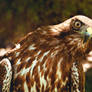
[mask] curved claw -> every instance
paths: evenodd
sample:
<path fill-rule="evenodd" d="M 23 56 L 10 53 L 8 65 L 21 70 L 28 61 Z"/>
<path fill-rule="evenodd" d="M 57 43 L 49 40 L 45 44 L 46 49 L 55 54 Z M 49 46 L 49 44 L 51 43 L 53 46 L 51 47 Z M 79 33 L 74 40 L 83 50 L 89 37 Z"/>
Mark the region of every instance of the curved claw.
<path fill-rule="evenodd" d="M 10 61 L 6 58 L 0 61 L 0 92 L 10 92 L 10 87 L 12 76 L 12 69 Z"/>

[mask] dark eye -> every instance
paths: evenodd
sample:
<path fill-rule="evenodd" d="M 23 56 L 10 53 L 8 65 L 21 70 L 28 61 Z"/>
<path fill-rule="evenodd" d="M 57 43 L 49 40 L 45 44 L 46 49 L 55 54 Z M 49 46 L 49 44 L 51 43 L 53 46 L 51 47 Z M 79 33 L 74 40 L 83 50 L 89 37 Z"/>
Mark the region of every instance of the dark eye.
<path fill-rule="evenodd" d="M 79 28 L 83 25 L 82 24 L 80 21 L 75 21 L 74 24 L 74 28 L 78 29 Z"/>

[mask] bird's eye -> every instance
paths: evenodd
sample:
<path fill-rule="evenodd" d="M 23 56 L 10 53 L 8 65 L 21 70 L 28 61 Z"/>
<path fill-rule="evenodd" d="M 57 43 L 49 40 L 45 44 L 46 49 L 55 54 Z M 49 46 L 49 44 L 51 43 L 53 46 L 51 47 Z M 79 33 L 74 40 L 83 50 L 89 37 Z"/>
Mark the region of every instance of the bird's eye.
<path fill-rule="evenodd" d="M 80 28 L 82 25 L 83 24 L 79 21 L 75 21 L 74 24 L 74 28 Z"/>

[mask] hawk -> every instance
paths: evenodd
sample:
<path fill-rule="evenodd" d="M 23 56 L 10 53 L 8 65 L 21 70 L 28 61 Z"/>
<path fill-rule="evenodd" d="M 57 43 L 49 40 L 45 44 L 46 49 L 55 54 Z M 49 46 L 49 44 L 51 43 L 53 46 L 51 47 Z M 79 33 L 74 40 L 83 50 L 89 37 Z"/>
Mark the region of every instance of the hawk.
<path fill-rule="evenodd" d="M 92 21 L 90 18 L 80 15 L 71 18 L 67 20 L 62 23 L 45 27 L 41 27 L 34 31 L 28 34 L 17 43 L 15 48 L 9 51 L 3 56 L 0 59 L 1 59 L 0 66 L 0 92 L 85 92 L 85 79 L 84 74 L 81 63 L 92 48 Z"/>

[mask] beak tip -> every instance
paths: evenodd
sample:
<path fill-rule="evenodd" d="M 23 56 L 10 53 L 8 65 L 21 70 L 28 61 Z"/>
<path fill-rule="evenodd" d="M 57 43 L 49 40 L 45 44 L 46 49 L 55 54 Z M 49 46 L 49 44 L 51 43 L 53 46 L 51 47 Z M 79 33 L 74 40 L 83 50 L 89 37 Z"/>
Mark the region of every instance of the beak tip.
<path fill-rule="evenodd" d="M 90 35 L 92 35 L 92 28 L 90 27 L 87 28 L 87 33 Z"/>

